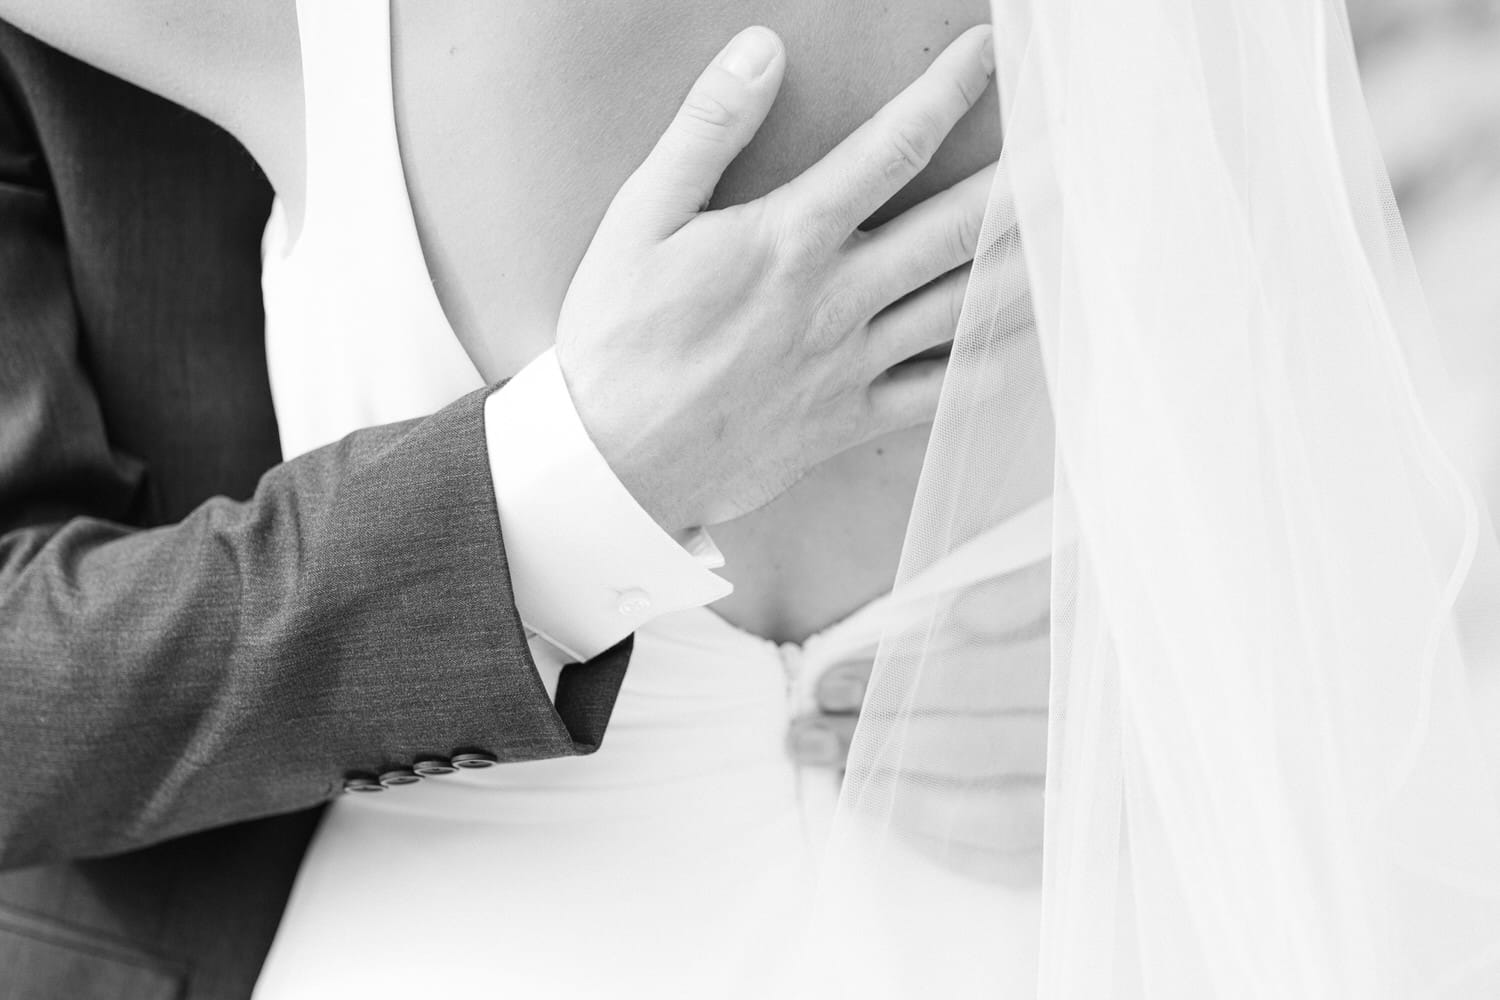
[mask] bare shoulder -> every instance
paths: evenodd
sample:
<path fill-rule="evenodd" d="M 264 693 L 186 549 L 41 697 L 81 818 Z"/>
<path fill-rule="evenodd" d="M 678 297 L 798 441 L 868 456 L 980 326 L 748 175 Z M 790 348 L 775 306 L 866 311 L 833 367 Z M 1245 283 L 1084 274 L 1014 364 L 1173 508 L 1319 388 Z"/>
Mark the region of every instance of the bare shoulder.
<path fill-rule="evenodd" d="M 29 34 L 88 63 L 192 109 L 224 127 L 248 146 L 274 178 L 282 164 L 268 161 L 300 162 L 301 74 L 295 0 L 49 0 L 0 0 L 0 16 Z M 289 137 L 296 147 L 287 151 Z"/>

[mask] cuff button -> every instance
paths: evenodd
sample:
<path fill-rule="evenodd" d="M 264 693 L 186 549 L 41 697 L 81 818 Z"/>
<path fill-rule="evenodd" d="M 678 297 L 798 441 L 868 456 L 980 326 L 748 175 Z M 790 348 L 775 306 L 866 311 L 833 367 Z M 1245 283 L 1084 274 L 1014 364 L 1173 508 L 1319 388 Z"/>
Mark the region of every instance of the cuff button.
<path fill-rule="evenodd" d="M 415 761 L 412 768 L 414 774 L 425 778 L 455 773 L 457 769 L 445 758 L 422 758 Z"/>
<path fill-rule="evenodd" d="M 642 589 L 628 589 L 619 594 L 617 606 L 618 613 L 626 617 L 637 617 L 649 611 L 652 605 L 650 595 Z"/>
<path fill-rule="evenodd" d="M 470 769 L 477 769 L 490 767 L 497 762 L 497 758 L 492 754 L 484 752 L 470 752 L 455 755 L 452 759 L 452 765 L 457 768 Z"/>
<path fill-rule="evenodd" d="M 384 772 L 379 777 L 379 783 L 386 788 L 402 785 L 407 785 L 420 782 L 422 778 L 411 769 L 401 768 L 396 768 Z"/>
<path fill-rule="evenodd" d="M 384 792 L 385 786 L 376 779 L 366 776 L 356 776 L 345 779 L 344 791 L 350 793 L 361 793 Z"/>

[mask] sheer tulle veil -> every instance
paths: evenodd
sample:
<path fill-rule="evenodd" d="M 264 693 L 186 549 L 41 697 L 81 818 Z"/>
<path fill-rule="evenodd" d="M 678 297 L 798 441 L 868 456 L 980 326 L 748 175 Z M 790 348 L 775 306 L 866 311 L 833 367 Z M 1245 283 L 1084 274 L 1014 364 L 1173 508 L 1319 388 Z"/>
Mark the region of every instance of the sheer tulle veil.
<path fill-rule="evenodd" d="M 999 846 L 1015 800 L 1006 702 L 1012 671 L 1006 650 L 1036 634 L 1014 620 L 1015 581 L 1049 569 L 1035 554 L 1018 556 L 999 582 L 927 601 L 922 616 L 884 637 L 829 845 L 799 980 L 810 995 L 1107 998 L 1500 998 L 1500 658 L 1500 561 L 1491 521 L 1459 448 L 1441 358 L 1364 107 L 1342 0 L 994 0 L 1006 142 L 903 557 L 899 585 L 1051 497 L 1050 703 L 1047 722 L 1044 852 L 1037 876 Z"/>

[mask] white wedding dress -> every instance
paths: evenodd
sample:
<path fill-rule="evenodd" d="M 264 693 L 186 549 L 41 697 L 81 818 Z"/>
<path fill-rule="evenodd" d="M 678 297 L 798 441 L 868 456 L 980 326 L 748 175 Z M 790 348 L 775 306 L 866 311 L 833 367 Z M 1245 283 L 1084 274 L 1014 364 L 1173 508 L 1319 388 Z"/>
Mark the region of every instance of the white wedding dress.
<path fill-rule="evenodd" d="M 672 997 L 761 996 L 783 969 L 814 881 L 817 850 L 835 807 L 838 780 L 825 769 L 799 769 L 786 751 L 788 722 L 812 707 L 812 686 L 824 668 L 856 656 L 870 657 L 882 632 L 908 608 L 887 596 L 800 644 L 777 644 L 742 631 L 705 608 L 665 615 L 642 629 L 601 750 L 591 756 L 463 771 L 374 796 L 344 796 L 331 806 L 305 860 L 255 995 L 260 1000 L 342 997 Z M 303 0 L 299 5 L 307 126 L 307 207 L 304 227 L 293 244 L 278 204 L 267 230 L 263 255 L 268 360 L 285 453 L 292 456 L 368 425 L 422 416 L 483 385 L 438 305 L 418 240 L 399 155 L 392 104 L 389 12 L 386 3 Z M 1049 510 L 1042 504 L 933 567 L 909 593 L 939 593 L 1038 562 L 1050 553 Z M 970 947 L 985 947 L 997 931 L 1034 954 L 1036 911 L 1022 891 L 1012 927 L 976 926 Z M 562 656 L 539 641 L 532 644 L 545 684 L 553 691 Z M 942 878 L 932 904 L 952 907 L 971 887 Z"/>

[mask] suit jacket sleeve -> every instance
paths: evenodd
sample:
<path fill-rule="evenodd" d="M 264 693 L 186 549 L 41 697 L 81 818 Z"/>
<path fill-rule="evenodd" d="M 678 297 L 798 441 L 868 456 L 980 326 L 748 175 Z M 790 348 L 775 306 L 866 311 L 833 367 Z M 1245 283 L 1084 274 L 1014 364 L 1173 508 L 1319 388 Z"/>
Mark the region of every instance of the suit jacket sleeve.
<path fill-rule="evenodd" d="M 484 440 L 482 391 L 426 419 L 372 429 L 271 469 L 248 501 L 208 500 L 179 522 L 141 530 L 120 522 L 140 473 L 112 451 L 79 344 L 68 261 L 50 190 L 27 130 L 0 93 L 0 867 L 119 852 L 204 828 L 317 805 L 341 789 L 350 772 L 376 774 L 419 758 L 480 750 L 506 762 L 589 752 L 598 745 L 630 653 L 629 639 L 589 663 L 565 669 L 554 703 L 534 670 L 512 596 Z"/>

